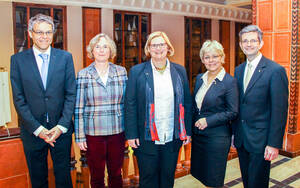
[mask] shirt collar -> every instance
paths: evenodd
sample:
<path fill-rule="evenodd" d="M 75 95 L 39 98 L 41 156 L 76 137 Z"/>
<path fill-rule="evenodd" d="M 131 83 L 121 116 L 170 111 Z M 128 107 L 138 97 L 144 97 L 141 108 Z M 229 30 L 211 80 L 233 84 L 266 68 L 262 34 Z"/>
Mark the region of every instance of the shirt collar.
<path fill-rule="evenodd" d="M 33 48 L 32 46 L 33 50 L 33 51 L 36 57 L 37 56 L 40 54 L 48 54 L 50 58 L 51 47 L 49 46 L 47 50 L 44 52 L 40 52 L 33 44 Z"/>
<path fill-rule="evenodd" d="M 222 67 L 220 72 L 219 72 L 214 80 L 218 79 L 219 81 L 223 81 L 224 78 L 226 73 L 225 69 Z M 206 71 L 202 77 L 203 82 L 207 85 L 208 81 L 207 82 L 208 76 L 208 71 Z"/>
<path fill-rule="evenodd" d="M 248 58 L 247 61 L 247 65 L 251 64 L 252 66 L 252 67 L 256 68 L 258 64 L 262 57 L 262 55 L 260 52 L 259 55 L 252 60 L 254 61 L 249 62 Z"/>

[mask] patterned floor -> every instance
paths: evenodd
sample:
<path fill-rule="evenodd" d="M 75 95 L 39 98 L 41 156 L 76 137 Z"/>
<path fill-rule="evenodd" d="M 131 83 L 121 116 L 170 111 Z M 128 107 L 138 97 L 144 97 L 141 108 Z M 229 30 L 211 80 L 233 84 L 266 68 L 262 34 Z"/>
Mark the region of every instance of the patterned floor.
<path fill-rule="evenodd" d="M 272 162 L 271 166 L 271 170 L 269 188 L 300 188 L 300 156 L 292 159 L 284 156 L 280 156 Z M 227 165 L 224 188 L 243 188 L 241 176 L 239 166 L 238 159 L 233 159 L 228 162 Z M 174 188 L 200 188 L 205 187 L 204 185 L 190 175 L 185 176 L 175 180 L 175 184 Z"/>

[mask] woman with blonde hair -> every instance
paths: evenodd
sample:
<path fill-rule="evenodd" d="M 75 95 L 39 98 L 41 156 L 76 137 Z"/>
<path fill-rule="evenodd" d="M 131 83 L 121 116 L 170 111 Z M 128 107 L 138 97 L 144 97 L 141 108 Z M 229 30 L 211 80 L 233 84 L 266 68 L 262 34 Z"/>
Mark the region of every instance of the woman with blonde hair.
<path fill-rule="evenodd" d="M 125 105 L 125 132 L 129 145 L 134 149 L 134 153 L 137 158 L 140 175 L 140 188 L 171 188 L 174 184 L 174 177 L 179 150 L 182 144 L 186 144 L 190 142 L 191 130 L 191 99 L 186 72 L 183 66 L 170 62 L 168 57 L 174 55 L 174 49 L 167 35 L 164 32 L 158 31 L 150 34 L 144 49 L 147 56 L 151 58 L 149 61 L 133 66 L 130 71 L 126 90 Z"/>
<path fill-rule="evenodd" d="M 80 149 L 87 152 L 87 161 L 91 175 L 91 188 L 104 188 L 104 172 L 106 163 L 108 175 L 108 186 L 112 188 L 117 188 L 122 187 L 122 181 L 121 170 L 123 162 L 125 145 L 124 126 L 124 99 L 127 77 L 126 68 L 116 65 L 109 61 L 113 59 L 116 55 L 116 46 L 113 40 L 103 33 L 92 38 L 87 48 L 88 56 L 95 61 L 90 65 L 79 72 L 77 79 L 77 92 L 75 110 L 75 140 Z"/>
<path fill-rule="evenodd" d="M 224 184 L 224 180 L 226 168 L 227 158 L 231 143 L 231 121 L 237 117 L 238 113 L 238 89 L 236 79 L 226 73 L 223 67 L 225 56 L 223 48 L 221 44 L 213 39 L 213 41 L 207 40 L 203 45 L 200 51 L 200 57 L 207 70 L 205 73 L 197 75 L 193 98 L 194 118 L 191 161 L 191 174 L 200 181 L 207 187 L 222 187 Z"/>

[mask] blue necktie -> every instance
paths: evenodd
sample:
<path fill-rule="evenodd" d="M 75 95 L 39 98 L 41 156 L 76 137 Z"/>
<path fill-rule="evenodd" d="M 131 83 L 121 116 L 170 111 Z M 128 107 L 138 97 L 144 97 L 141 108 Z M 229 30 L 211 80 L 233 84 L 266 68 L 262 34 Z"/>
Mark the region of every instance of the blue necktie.
<path fill-rule="evenodd" d="M 40 54 L 38 55 L 42 58 L 43 62 L 41 69 L 41 76 L 44 88 L 45 89 L 46 89 L 47 77 L 48 73 L 49 61 L 49 55 L 47 54 Z"/>

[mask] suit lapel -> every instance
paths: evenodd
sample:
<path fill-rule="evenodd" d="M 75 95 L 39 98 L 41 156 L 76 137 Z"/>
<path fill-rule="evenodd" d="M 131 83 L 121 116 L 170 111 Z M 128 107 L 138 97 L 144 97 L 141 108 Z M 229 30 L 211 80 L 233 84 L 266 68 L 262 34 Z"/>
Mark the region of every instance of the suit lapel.
<path fill-rule="evenodd" d="M 254 86 L 256 82 L 262 75 L 264 71 L 265 66 L 266 66 L 265 64 L 264 57 L 262 57 L 255 70 L 250 80 L 247 88 L 244 95 L 246 95 L 249 91 Z"/>
<path fill-rule="evenodd" d="M 51 48 L 50 56 L 49 65 L 47 78 L 46 91 L 48 87 L 51 80 L 53 76 L 57 60 L 57 57 L 56 52 L 54 48 Z"/>
<path fill-rule="evenodd" d="M 243 83 L 245 70 L 246 64 L 246 62 L 244 62 L 241 66 L 241 70 L 240 68 L 241 71 L 237 74 L 239 74 L 238 77 L 239 75 L 238 84 L 240 87 L 242 92 L 239 93 L 243 95 L 244 93 L 244 84 Z"/>
<path fill-rule="evenodd" d="M 169 60 L 170 64 L 170 71 L 172 82 L 174 95 L 176 95 L 176 94 L 177 89 L 176 91 L 177 84 L 177 78 L 179 75 L 176 69 L 170 61 Z"/>
<path fill-rule="evenodd" d="M 34 54 L 32 47 L 31 49 L 27 51 L 27 56 L 26 61 L 30 62 L 30 67 L 32 67 L 33 74 L 37 81 L 41 89 L 44 91 L 44 88 L 40 73 L 38 68 L 36 60 Z"/>
<path fill-rule="evenodd" d="M 148 62 L 144 62 L 146 63 L 145 67 L 144 72 L 146 78 L 146 82 L 148 82 L 149 86 L 152 90 L 153 91 L 154 91 L 154 87 L 153 74 L 151 64 L 149 60 Z"/>

